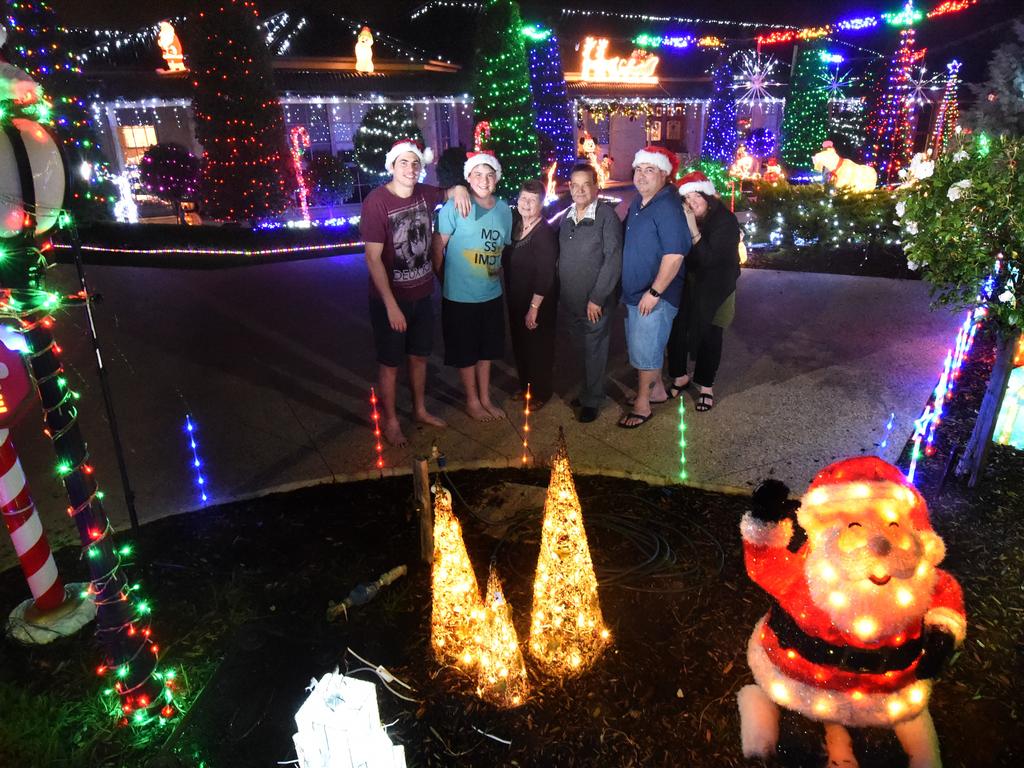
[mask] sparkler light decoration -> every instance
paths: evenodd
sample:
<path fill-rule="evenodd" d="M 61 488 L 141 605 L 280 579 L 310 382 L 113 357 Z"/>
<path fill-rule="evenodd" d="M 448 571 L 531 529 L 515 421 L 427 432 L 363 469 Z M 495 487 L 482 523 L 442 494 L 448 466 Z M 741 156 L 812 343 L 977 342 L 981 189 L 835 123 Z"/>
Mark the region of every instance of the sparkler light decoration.
<path fill-rule="evenodd" d="M 484 608 L 481 602 L 477 580 L 462 537 L 461 527 L 453 512 L 450 491 L 437 486 L 434 509 L 432 591 L 431 641 L 437 660 L 442 663 L 451 663 L 463 669 L 472 668 L 477 659 Z"/>
<path fill-rule="evenodd" d="M 591 666 L 610 642 L 610 634 L 603 621 L 597 589 L 597 583 L 565 443 L 564 433 L 560 430 L 545 504 L 541 543 L 535 579 L 530 636 L 530 652 L 544 670 L 553 676 L 566 677 L 578 675 Z"/>
<path fill-rule="evenodd" d="M 841 72 L 837 66 L 821 75 L 820 79 L 821 85 L 821 89 L 825 91 L 829 101 L 844 101 L 847 97 L 847 92 L 857 83 L 857 79 L 853 76 L 849 70 Z"/>
<path fill-rule="evenodd" d="M 733 65 L 736 69 L 732 88 L 742 93 L 737 101 L 744 104 L 758 104 L 773 98 L 768 89 L 782 84 L 772 78 L 779 67 L 779 61 L 772 56 L 762 57 L 758 51 L 740 51 L 736 56 Z"/>
<path fill-rule="evenodd" d="M 512 621 L 511 608 L 504 596 L 501 583 L 493 562 L 490 568 L 480 639 L 477 696 L 501 708 L 514 708 L 526 703 L 529 691 L 529 685 L 524 661 L 515 628 Z"/>
<path fill-rule="evenodd" d="M 933 101 L 932 94 L 942 88 L 942 82 L 937 76 L 928 77 L 926 67 L 922 66 L 918 71 L 916 77 L 912 74 L 908 80 L 908 91 L 907 100 L 915 107 L 921 107 Z"/>

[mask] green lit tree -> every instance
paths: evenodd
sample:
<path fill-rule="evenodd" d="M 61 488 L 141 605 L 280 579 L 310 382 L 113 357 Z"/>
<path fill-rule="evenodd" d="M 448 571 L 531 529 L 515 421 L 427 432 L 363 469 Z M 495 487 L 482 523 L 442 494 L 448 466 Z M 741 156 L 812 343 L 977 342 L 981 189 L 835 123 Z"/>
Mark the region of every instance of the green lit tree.
<path fill-rule="evenodd" d="M 100 148 L 97 135 L 84 97 L 85 85 L 54 11 L 45 0 L 7 0 L 3 20 L 9 36 L 10 63 L 25 70 L 43 87 L 47 100 L 53 103 L 53 125 L 67 155 L 70 169 L 70 208 L 75 216 L 82 220 L 109 220 L 116 189 L 110 180 L 109 165 Z"/>
<path fill-rule="evenodd" d="M 197 139 L 204 148 L 201 194 L 204 215 L 223 220 L 252 220 L 281 212 L 286 207 L 293 177 L 288 164 L 284 118 L 274 86 L 270 58 L 264 39 L 256 28 L 257 14 L 248 0 L 224 0 L 195 15 L 192 33 L 190 64 L 194 86 L 193 103 Z"/>
<path fill-rule="evenodd" d="M 988 132 L 993 134 L 1024 135 L 1024 23 L 1018 20 L 1013 23 L 1014 40 L 1008 41 L 995 50 L 988 66 L 987 78 L 983 83 L 971 86 L 976 106 L 966 114 L 966 122 L 974 129 Z"/>
<path fill-rule="evenodd" d="M 396 142 L 402 139 L 413 139 L 422 143 L 423 139 L 422 133 L 416 123 L 411 108 L 400 104 L 380 104 L 372 107 L 365 115 L 354 139 L 354 156 L 360 172 L 376 182 L 386 181 L 391 176 L 384 168 L 386 154 Z"/>
<path fill-rule="evenodd" d="M 486 148 L 494 152 L 502 165 L 503 171 L 498 193 L 510 199 L 523 181 L 540 176 L 540 160 L 534 108 L 519 6 L 514 0 L 486 0 L 477 28 L 473 97 L 476 121 L 487 120 L 490 124 L 490 140 Z"/>
<path fill-rule="evenodd" d="M 826 63 L 822 60 L 820 47 L 807 46 L 800 49 L 790 85 L 790 93 L 787 99 L 782 128 L 782 159 L 790 168 L 809 169 L 812 165 L 811 158 L 821 147 L 823 141 L 827 138 L 828 118 L 828 90 L 822 86 L 828 76 Z"/>

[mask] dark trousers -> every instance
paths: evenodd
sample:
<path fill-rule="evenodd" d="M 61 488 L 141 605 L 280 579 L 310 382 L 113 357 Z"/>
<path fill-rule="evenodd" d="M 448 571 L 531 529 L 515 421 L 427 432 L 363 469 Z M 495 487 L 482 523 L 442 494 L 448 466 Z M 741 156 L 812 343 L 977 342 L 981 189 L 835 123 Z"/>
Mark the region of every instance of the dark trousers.
<path fill-rule="evenodd" d="M 696 342 L 695 367 L 692 379 L 698 386 L 712 387 L 721 359 L 724 332 L 722 327 L 709 324 Z M 688 358 L 693 350 L 689 349 L 689 343 L 694 339 L 688 339 L 689 329 L 689 319 L 685 306 L 680 309 L 674 321 L 668 344 L 669 376 L 674 379 L 686 375 L 688 370 Z"/>
<path fill-rule="evenodd" d="M 575 344 L 582 347 L 584 367 L 584 379 L 578 398 L 583 407 L 599 408 L 605 399 L 606 373 L 611 328 L 610 319 L 614 311 L 614 307 L 606 307 L 600 319 L 595 323 L 591 323 L 585 314 L 578 316 L 569 314 L 569 330 Z"/>
<path fill-rule="evenodd" d="M 509 300 L 508 307 L 510 333 L 514 357 L 521 389 L 525 392 L 529 383 L 532 398 L 538 402 L 548 401 L 553 393 L 553 372 L 556 313 L 555 309 L 556 299 L 548 298 L 542 304 L 538 316 L 538 328 L 531 330 L 525 327 L 525 318 L 529 305 L 529 300 L 525 305 Z"/>

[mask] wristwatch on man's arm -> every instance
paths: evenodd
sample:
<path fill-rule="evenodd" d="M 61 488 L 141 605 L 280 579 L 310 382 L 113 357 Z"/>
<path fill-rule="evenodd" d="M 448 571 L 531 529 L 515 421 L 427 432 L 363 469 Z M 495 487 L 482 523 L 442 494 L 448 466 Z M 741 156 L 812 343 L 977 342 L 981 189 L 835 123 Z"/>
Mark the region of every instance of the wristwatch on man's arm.
<path fill-rule="evenodd" d="M 650 287 L 648 292 L 654 297 L 656 298 L 660 298 L 661 297 L 661 293 L 652 286 L 653 287 Z"/>

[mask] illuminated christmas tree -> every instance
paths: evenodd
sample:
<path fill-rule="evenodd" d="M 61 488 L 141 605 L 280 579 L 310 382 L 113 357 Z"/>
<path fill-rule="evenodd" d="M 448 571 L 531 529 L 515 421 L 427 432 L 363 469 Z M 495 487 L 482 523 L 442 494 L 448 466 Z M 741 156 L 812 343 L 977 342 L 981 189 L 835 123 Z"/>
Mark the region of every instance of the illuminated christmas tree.
<path fill-rule="evenodd" d="M 701 152 L 702 157 L 728 165 L 732 162 L 735 156 L 739 138 L 736 123 L 736 105 L 732 90 L 734 79 L 732 70 L 724 56 L 712 69 L 713 93 L 708 106 L 708 121 Z"/>
<path fill-rule="evenodd" d="M 502 165 L 502 176 L 499 183 L 499 194 L 511 199 L 525 180 L 540 178 L 540 161 L 534 109 L 519 6 L 514 0 L 486 0 L 478 24 L 474 70 L 474 122 L 490 121 L 490 138 L 486 148 L 494 152 Z"/>
<path fill-rule="evenodd" d="M 828 67 L 821 55 L 821 49 L 813 46 L 803 46 L 799 51 L 796 65 L 790 85 L 790 93 L 786 103 L 782 129 L 782 159 L 790 168 L 810 169 L 812 165 L 811 157 L 821 149 L 823 141 L 827 138 L 828 106 L 829 92 L 823 85 L 828 76 Z"/>
<path fill-rule="evenodd" d="M 576 158 L 572 115 L 569 103 L 561 57 L 559 42 L 556 36 L 547 30 L 540 30 L 533 26 L 524 28 L 523 33 L 526 40 L 534 108 L 536 113 L 538 137 L 542 165 L 547 169 L 554 162 L 559 163 L 556 172 L 560 178 L 567 178 Z"/>
<path fill-rule="evenodd" d="M 840 101 L 830 101 L 829 106 L 829 115 L 826 132 L 828 139 L 832 140 L 835 147 L 840 156 L 844 157 L 855 158 L 860 156 L 865 142 L 865 127 L 866 117 L 863 99 L 845 99 Z"/>
<path fill-rule="evenodd" d="M 944 92 L 936 116 L 928 146 L 931 148 L 933 157 L 937 157 L 944 153 L 959 121 L 958 91 L 959 87 L 959 70 L 961 66 L 961 62 L 954 60 L 947 64 L 947 77 Z"/>
<path fill-rule="evenodd" d="M 564 437 L 560 432 L 545 503 L 541 543 L 535 579 L 530 636 L 530 652 L 547 673 L 558 676 L 572 676 L 582 672 L 591 666 L 610 641 L 610 633 L 604 624 L 599 602 L 596 578 L 584 528 L 580 504 L 574 485 Z"/>
<path fill-rule="evenodd" d="M 368 110 L 354 138 L 354 156 L 361 173 L 378 182 L 390 180 L 390 175 L 384 168 L 386 154 L 396 142 L 402 139 L 413 139 L 423 144 L 423 136 L 416 123 L 411 109 L 404 105 L 387 104 L 374 106 Z"/>
<path fill-rule="evenodd" d="M 53 108 L 53 125 L 63 144 L 70 170 L 70 208 L 78 220 L 108 220 L 116 191 L 110 181 L 108 162 L 99 148 L 98 137 L 89 110 L 82 96 L 85 92 L 81 72 L 67 44 L 65 31 L 60 27 L 56 14 L 45 0 L 8 0 L 7 13 L 3 21 L 8 30 L 11 63 L 22 68 L 41 85 Z"/>
<path fill-rule="evenodd" d="M 452 510 L 451 494 L 445 489 L 438 487 L 435 499 L 433 536 L 434 544 L 432 580 L 432 645 L 437 659 L 442 663 L 452 663 L 464 668 L 469 667 L 476 663 L 480 639 L 480 632 L 484 611 L 475 574 L 462 537 L 461 527 Z"/>
<path fill-rule="evenodd" d="M 912 141 L 911 119 L 913 112 L 910 83 L 912 66 L 915 60 L 915 31 L 911 28 L 902 31 L 899 46 L 893 56 L 887 77 L 881 85 L 866 132 L 865 162 L 876 167 L 880 184 L 891 183 L 897 179 L 899 170 L 908 164 L 911 155 Z"/>
<path fill-rule="evenodd" d="M 154 145 L 148 149 L 139 164 L 141 186 L 146 192 L 170 202 L 174 207 L 176 219 L 181 223 L 185 224 L 182 208 L 182 201 L 194 200 L 198 189 L 200 172 L 200 161 L 180 144 L 168 142 Z"/>
<path fill-rule="evenodd" d="M 253 0 L 225 0 L 195 14 L 195 38 L 190 59 L 194 94 L 192 103 L 196 125 L 196 138 L 204 148 L 202 186 L 203 211 L 206 216 L 226 220 L 250 220 L 278 213 L 285 208 L 294 177 L 289 168 L 284 119 L 274 86 L 269 54 L 263 37 L 256 28 L 258 14 Z"/>
<path fill-rule="evenodd" d="M 499 707 L 510 708 L 519 706 L 526 702 L 529 691 L 526 669 L 511 615 L 511 609 L 504 596 L 501 583 L 493 563 L 489 575 L 480 639 L 477 695 Z"/>

